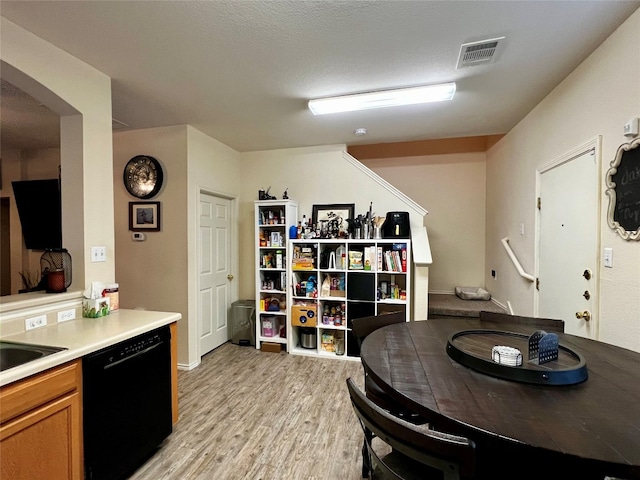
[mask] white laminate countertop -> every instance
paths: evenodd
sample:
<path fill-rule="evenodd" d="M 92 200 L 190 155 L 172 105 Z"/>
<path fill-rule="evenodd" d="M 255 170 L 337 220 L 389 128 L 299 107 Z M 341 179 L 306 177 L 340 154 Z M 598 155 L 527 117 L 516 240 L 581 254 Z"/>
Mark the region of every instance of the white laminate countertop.
<path fill-rule="evenodd" d="M 119 309 L 104 317 L 98 318 L 81 318 L 1 337 L 2 340 L 48 346 L 63 347 L 67 349 L 7 370 L 0 372 L 0 386 L 2 386 L 48 369 L 79 358 L 96 351 L 136 336 L 177 321 L 181 319 L 181 314 L 173 312 L 166 312 Z"/>

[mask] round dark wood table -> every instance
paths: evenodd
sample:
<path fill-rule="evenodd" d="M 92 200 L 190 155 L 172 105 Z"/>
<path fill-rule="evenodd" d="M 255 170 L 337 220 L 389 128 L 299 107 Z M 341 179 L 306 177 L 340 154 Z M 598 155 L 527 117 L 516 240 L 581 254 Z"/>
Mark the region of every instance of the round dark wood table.
<path fill-rule="evenodd" d="M 361 351 L 362 362 L 374 381 L 400 404 L 425 417 L 435 428 L 467 436 L 476 442 L 479 472 L 504 472 L 490 478 L 572 478 L 576 479 L 614 477 L 640 479 L 640 353 L 604 343 L 562 333 L 557 334 L 561 346 L 579 354 L 586 363 L 588 378 L 580 383 L 565 385 L 534 384 L 496 377 L 460 363 L 447 354 L 447 342 L 455 333 L 481 329 L 511 332 L 528 335 L 538 329 L 527 324 L 484 321 L 477 318 L 463 319 L 440 319 L 389 325 L 370 334 L 363 343 Z M 522 352 L 526 362 L 528 352 Z"/>

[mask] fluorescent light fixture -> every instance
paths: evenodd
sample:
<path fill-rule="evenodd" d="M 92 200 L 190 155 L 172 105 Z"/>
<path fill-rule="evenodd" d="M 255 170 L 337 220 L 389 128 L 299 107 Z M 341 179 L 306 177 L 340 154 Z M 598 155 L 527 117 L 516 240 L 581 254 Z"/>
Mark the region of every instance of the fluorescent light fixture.
<path fill-rule="evenodd" d="M 307 105 L 314 115 L 318 115 L 351 111 L 406 105 L 451 100 L 456 90 L 455 82 L 423 86 L 372 92 L 310 100 Z"/>

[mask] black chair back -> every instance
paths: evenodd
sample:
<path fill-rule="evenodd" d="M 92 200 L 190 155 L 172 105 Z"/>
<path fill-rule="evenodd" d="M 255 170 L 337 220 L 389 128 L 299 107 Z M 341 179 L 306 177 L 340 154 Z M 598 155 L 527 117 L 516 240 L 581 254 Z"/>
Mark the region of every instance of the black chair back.
<path fill-rule="evenodd" d="M 428 472 L 438 473 L 440 478 L 449 479 L 472 479 L 475 474 L 475 444 L 468 438 L 436 431 L 425 425 L 416 425 L 405 421 L 387 412 L 369 400 L 350 378 L 346 382 L 353 407 L 364 431 L 370 464 L 374 468 L 374 477 L 376 471 L 381 472 L 387 477 L 408 480 L 414 478 L 418 479 L 433 478 L 428 476 Z M 373 447 L 372 437 L 367 438 L 367 429 L 391 447 L 392 452 L 384 456 L 379 455 Z"/>

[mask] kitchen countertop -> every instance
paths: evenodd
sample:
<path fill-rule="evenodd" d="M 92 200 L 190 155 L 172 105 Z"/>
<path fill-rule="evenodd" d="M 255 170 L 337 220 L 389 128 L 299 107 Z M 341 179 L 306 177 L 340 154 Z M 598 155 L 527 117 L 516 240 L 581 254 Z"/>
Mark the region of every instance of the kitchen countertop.
<path fill-rule="evenodd" d="M 67 322 L 51 324 L 47 326 L 2 337 L 2 340 L 48 346 L 63 347 L 67 349 L 4 371 L 0 373 L 0 387 L 51 368 L 79 358 L 101 349 L 182 319 L 181 313 L 120 309 L 105 317 L 97 318 L 87 318 L 81 317 Z"/>

